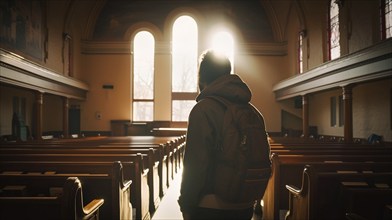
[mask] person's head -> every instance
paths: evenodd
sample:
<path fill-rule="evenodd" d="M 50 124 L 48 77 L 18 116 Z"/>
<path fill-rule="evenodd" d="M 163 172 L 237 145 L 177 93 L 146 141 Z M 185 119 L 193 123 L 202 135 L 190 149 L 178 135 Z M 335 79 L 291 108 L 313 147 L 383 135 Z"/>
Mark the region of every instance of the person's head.
<path fill-rule="evenodd" d="M 229 75 L 231 72 L 231 64 L 229 59 L 223 54 L 213 50 L 208 50 L 203 53 L 200 56 L 199 75 L 198 73 L 199 87 L 200 91 L 201 91 L 208 85 L 218 78 L 224 75 Z"/>

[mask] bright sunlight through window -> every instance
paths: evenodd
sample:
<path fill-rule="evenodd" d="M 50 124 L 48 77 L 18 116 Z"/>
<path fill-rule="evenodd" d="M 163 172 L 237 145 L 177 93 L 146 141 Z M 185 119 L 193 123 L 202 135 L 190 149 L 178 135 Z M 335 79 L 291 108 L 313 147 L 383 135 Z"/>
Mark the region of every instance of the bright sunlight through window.
<path fill-rule="evenodd" d="M 234 42 L 232 37 L 229 33 L 225 32 L 218 32 L 213 38 L 212 47 L 213 49 L 226 55 L 229 59 L 232 65 L 232 72 L 234 69 Z"/>
<path fill-rule="evenodd" d="M 198 54 L 197 47 L 198 49 L 197 38 L 197 27 L 196 23 L 192 17 L 186 16 L 180 16 L 175 22 L 173 28 L 173 52 L 172 65 L 173 69 L 172 76 L 172 88 L 173 92 L 197 92 L 197 60 Z"/>
<path fill-rule="evenodd" d="M 197 91 L 197 78 L 198 44 L 198 32 L 197 25 L 194 19 L 189 16 L 181 16 L 173 23 L 172 56 L 172 121 L 187 121 L 190 111 L 196 102 L 194 101 Z M 194 94 L 194 97 L 191 95 Z"/>
<path fill-rule="evenodd" d="M 133 76 L 133 121 L 153 121 L 153 109 L 154 87 L 154 49 L 155 43 L 154 38 L 152 34 L 146 31 L 142 31 L 137 33 L 134 39 L 134 50 L 133 61 L 134 65 Z"/>

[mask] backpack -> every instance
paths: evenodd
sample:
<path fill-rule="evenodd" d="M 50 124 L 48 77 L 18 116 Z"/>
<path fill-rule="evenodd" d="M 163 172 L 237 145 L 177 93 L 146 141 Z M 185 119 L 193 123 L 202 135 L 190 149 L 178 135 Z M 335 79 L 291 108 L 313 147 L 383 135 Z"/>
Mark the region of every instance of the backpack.
<path fill-rule="evenodd" d="M 214 176 L 214 192 L 219 198 L 232 203 L 241 203 L 252 202 L 263 197 L 271 172 L 270 149 L 263 117 L 259 111 L 251 103 L 242 104 L 232 103 L 225 99 L 218 97 L 210 97 L 223 105 L 225 109 L 224 117 L 221 135 L 218 135 L 215 153 Z"/>

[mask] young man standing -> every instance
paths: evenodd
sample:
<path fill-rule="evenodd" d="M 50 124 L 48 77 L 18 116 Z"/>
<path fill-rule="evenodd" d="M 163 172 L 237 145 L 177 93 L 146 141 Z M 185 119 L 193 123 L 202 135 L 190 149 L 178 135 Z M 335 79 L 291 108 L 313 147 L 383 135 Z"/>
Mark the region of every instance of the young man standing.
<path fill-rule="evenodd" d="M 184 162 L 180 196 L 178 201 L 182 213 L 185 220 L 208 219 L 234 219 L 238 220 L 245 219 L 250 220 L 253 215 L 253 210 L 254 202 L 236 203 L 227 202 L 214 194 L 214 169 L 216 160 L 215 155 L 218 139 L 221 134 L 224 117 L 225 113 L 225 109 L 222 104 L 213 99 L 207 97 L 213 96 L 222 98 L 232 103 L 249 103 L 251 99 L 251 92 L 248 86 L 243 82 L 239 76 L 235 74 L 231 74 L 231 64 L 228 58 L 212 50 L 209 50 L 201 55 L 199 69 L 199 87 L 200 93 L 196 99 L 197 103 L 192 110 L 189 116 L 186 145 L 184 156 Z M 263 143 L 269 147 L 266 135 Z"/>

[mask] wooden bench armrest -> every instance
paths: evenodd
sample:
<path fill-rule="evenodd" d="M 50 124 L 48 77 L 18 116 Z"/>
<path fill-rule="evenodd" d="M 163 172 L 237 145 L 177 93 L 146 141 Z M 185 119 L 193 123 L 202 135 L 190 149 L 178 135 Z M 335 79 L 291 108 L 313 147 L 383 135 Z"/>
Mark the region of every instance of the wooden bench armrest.
<path fill-rule="evenodd" d="M 104 203 L 104 199 L 95 199 L 93 200 L 85 206 L 84 205 L 83 209 L 85 215 L 89 215 L 97 211 Z"/>
<path fill-rule="evenodd" d="M 128 181 L 123 181 L 121 184 L 121 188 L 123 191 L 128 189 L 128 187 L 129 189 L 132 183 L 132 180 L 126 180 Z"/>
<path fill-rule="evenodd" d="M 147 168 L 145 169 L 143 169 L 141 173 L 142 176 L 146 176 L 149 172 L 149 169 Z"/>
<path fill-rule="evenodd" d="M 302 195 L 302 190 L 295 186 L 291 185 L 286 185 L 286 189 L 290 192 L 288 193 L 294 194 L 294 196 L 298 196 Z"/>
<path fill-rule="evenodd" d="M 355 213 L 346 213 L 345 215 L 347 220 L 368 220 L 363 217 Z"/>

